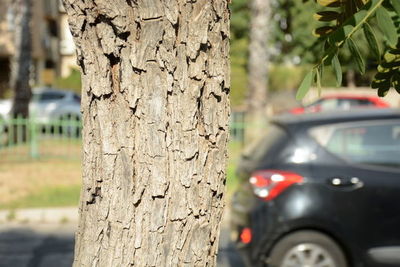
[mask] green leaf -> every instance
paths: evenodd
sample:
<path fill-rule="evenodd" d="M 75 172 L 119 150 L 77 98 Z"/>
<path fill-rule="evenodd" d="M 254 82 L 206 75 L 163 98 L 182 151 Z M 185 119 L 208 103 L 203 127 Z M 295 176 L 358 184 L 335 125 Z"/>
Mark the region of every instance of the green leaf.
<path fill-rule="evenodd" d="M 391 0 L 392 5 L 395 10 L 397 14 L 400 14 L 400 1 L 398 0 Z"/>
<path fill-rule="evenodd" d="M 352 16 L 347 19 L 339 28 L 334 31 L 336 32 L 331 33 L 328 39 L 329 39 L 330 44 L 334 45 L 338 43 L 342 44 L 346 38 L 350 37 L 360 26 L 362 26 L 371 15 L 374 14 L 375 10 L 382 4 L 382 0 L 370 0 L 356 13 Z"/>
<path fill-rule="evenodd" d="M 317 0 L 318 4 L 319 4 L 326 7 L 340 7 L 341 5 L 341 1 L 339 0 Z"/>
<path fill-rule="evenodd" d="M 328 35 L 328 43 L 331 45 L 330 48 L 325 51 L 323 56 L 322 63 L 326 61 L 330 63 L 335 53 L 336 55 L 336 50 L 344 45 L 345 41 L 353 35 L 375 12 L 377 8 L 381 6 L 383 0 L 370 0 L 356 13 L 345 21 L 341 26 L 331 33 L 327 32 L 326 35 Z"/>
<path fill-rule="evenodd" d="M 390 88 L 386 87 L 382 87 L 378 88 L 378 96 L 381 97 L 385 97 L 388 93 Z"/>
<path fill-rule="evenodd" d="M 381 7 L 379 8 L 378 8 L 376 12 L 376 16 L 379 28 L 381 29 L 388 41 L 391 46 L 395 46 L 397 42 L 398 37 L 396 28 L 392 20 L 390 15 L 385 8 Z M 395 0 L 398 1 L 400 0 Z"/>
<path fill-rule="evenodd" d="M 336 45 L 336 44 L 341 42 L 346 39 L 349 34 L 350 33 L 351 33 L 354 27 L 351 25 L 343 25 L 342 27 L 337 30 L 329 36 L 328 40 L 331 45 Z"/>
<path fill-rule="evenodd" d="M 310 88 L 311 87 L 314 75 L 314 69 L 313 69 L 306 75 L 301 84 L 298 90 L 296 95 L 296 99 L 299 100 L 303 99 L 305 95 L 306 95 Z"/>
<path fill-rule="evenodd" d="M 340 62 L 336 53 L 335 55 L 332 59 L 332 66 L 334 70 L 337 83 L 338 88 L 342 83 L 342 70 Z"/>
<path fill-rule="evenodd" d="M 314 19 L 316 19 L 318 21 L 333 21 L 338 19 L 341 15 L 341 13 L 334 11 L 321 11 L 314 14 Z"/>
<path fill-rule="evenodd" d="M 380 56 L 381 54 L 380 49 L 376 36 L 371 27 L 367 22 L 363 27 L 364 33 L 365 36 L 372 53 L 374 57 L 376 57 L 379 62 L 380 60 Z"/>
<path fill-rule="evenodd" d="M 350 37 L 347 41 L 347 44 L 349 48 L 351 55 L 354 57 L 357 69 L 361 74 L 364 74 L 365 72 L 365 64 L 363 59 L 360 53 L 358 48 L 354 42 Z"/>
<path fill-rule="evenodd" d="M 395 73 L 393 76 L 392 80 L 393 86 L 398 93 L 400 93 L 400 75 L 399 73 Z"/>

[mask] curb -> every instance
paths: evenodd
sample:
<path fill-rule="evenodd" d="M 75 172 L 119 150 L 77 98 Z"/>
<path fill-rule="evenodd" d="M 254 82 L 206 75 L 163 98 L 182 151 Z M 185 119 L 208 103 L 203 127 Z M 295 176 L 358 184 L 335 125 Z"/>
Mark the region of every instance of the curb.
<path fill-rule="evenodd" d="M 64 208 L 43 208 L 6 210 L 0 211 L 0 222 L 6 222 L 29 223 L 63 223 L 78 222 L 78 207 L 66 207 Z"/>

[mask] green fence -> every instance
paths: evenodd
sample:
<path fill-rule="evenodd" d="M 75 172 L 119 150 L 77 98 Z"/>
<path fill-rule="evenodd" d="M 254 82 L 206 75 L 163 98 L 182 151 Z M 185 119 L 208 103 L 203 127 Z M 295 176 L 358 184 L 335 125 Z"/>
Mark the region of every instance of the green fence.
<path fill-rule="evenodd" d="M 81 131 L 82 126 L 79 120 L 64 119 L 51 121 L 45 123 L 40 122 L 33 118 L 26 119 L 21 118 L 0 121 L 0 160 L 5 157 L 8 159 L 12 158 L 19 159 L 45 157 L 49 156 L 52 157 L 56 156 L 63 157 L 80 157 Z"/>
<path fill-rule="evenodd" d="M 81 130 L 82 128 L 81 121 L 67 119 L 56 120 L 45 123 L 39 121 L 33 118 L 26 119 L 20 118 L 0 122 L 0 163 L 3 158 L 20 160 L 25 159 L 52 157 L 59 157 L 80 158 L 81 142 Z M 242 146 L 245 145 L 245 134 L 247 130 L 261 132 L 263 129 L 255 125 L 246 124 L 245 113 L 241 112 L 235 112 L 231 114 L 230 123 L 230 141 L 238 144 Z"/>

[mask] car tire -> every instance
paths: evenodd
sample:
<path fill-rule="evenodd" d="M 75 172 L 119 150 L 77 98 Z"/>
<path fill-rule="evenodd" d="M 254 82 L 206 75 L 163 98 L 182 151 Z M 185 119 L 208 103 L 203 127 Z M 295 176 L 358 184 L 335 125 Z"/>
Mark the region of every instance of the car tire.
<path fill-rule="evenodd" d="M 268 259 L 269 267 L 303 266 L 318 266 L 341 267 L 346 267 L 348 266 L 345 255 L 340 247 L 333 239 L 326 235 L 319 232 L 309 230 L 311 231 L 298 231 L 287 235 L 277 242 L 272 249 Z M 324 261 L 326 265 L 320 264 Z"/>

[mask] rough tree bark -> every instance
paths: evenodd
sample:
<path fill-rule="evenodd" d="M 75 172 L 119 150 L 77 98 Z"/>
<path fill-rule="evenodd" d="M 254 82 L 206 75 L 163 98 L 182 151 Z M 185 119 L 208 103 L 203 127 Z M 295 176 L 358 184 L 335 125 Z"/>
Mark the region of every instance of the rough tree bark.
<path fill-rule="evenodd" d="M 83 74 L 82 110 L 83 114 L 83 186 L 81 194 L 80 221 L 76 239 L 74 266 L 214 266 L 218 247 L 219 229 L 224 203 L 226 143 L 228 134 L 229 52 L 229 14 L 227 0 L 199 0 L 195 1 L 179 0 L 64 0 L 64 5 L 69 16 L 70 27 L 77 47 L 77 58 Z"/>
<path fill-rule="evenodd" d="M 270 0 L 250 0 L 250 13 L 251 15 L 250 30 L 249 57 L 248 62 L 248 90 L 246 102 L 247 106 L 246 122 L 253 127 L 246 131 L 246 143 L 256 138 L 260 131 L 254 131 L 254 126 L 263 127 L 266 122 L 267 87 L 268 77 L 268 65 L 269 61 L 268 40 L 270 16 Z"/>
<path fill-rule="evenodd" d="M 10 85 L 14 93 L 12 108 L 12 116 L 15 117 L 20 116 L 25 118 L 29 116 L 29 104 L 31 97 L 31 90 L 29 82 L 30 78 L 30 69 L 32 60 L 31 55 L 32 52 L 31 31 L 30 27 L 32 14 L 32 4 L 31 0 L 15 0 L 12 4 L 14 15 L 14 45 L 15 51 L 11 61 L 11 70 Z"/>

